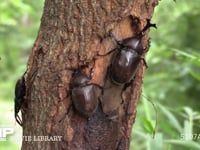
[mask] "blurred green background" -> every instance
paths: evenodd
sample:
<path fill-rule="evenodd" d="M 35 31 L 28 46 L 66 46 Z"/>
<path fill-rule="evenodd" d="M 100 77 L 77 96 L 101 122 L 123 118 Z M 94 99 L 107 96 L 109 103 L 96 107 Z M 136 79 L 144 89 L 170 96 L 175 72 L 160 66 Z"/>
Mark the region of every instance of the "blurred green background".
<path fill-rule="evenodd" d="M 157 24 L 157 30 L 152 29 L 150 34 L 151 38 L 151 47 L 147 56 L 147 62 L 149 67 L 146 71 L 141 99 L 138 105 L 136 122 L 135 122 L 132 133 L 132 140 L 130 150 L 200 150 L 200 101 L 200 75 L 200 55 L 199 51 L 200 43 L 200 30 L 199 26 L 200 22 L 200 0 L 187 1 L 189 0 L 176 0 L 176 4 L 173 0 L 162 0 L 156 8 L 153 17 L 152 22 Z M 9 136 L 7 142 L 0 142 L 0 149 L 6 149 L 11 150 L 20 149 L 21 143 L 21 137 L 22 132 L 20 127 L 15 123 L 13 106 L 14 92 L 14 87 L 17 80 L 25 71 L 30 51 L 36 38 L 39 27 L 44 1 L 16 0 L 0 0 L 0 89 L 0 112 L 1 118 L 0 123 L 0 127 L 5 126 L 13 127 L 15 131 L 14 135 Z M 156 120 L 156 114 L 158 117 L 155 137 L 152 138 Z M 156 105 L 156 111 L 152 104 Z"/>
<path fill-rule="evenodd" d="M 0 59 L 1 57 L 0 64 L 0 118 L 1 116 L 0 123 L 0 127 L 11 127 L 15 129 L 14 135 L 10 135 L 5 143 L 0 141 L 0 149 L 3 150 L 7 149 L 8 150 L 19 150 L 21 146 L 22 135 L 22 131 L 20 126 L 15 122 L 14 115 L 14 90 L 16 81 L 22 76 L 26 69 L 28 59 L 31 49 L 36 38 L 40 23 L 40 20 L 44 3 L 44 0 L 37 1 L 25 0 L 0 0 Z"/>

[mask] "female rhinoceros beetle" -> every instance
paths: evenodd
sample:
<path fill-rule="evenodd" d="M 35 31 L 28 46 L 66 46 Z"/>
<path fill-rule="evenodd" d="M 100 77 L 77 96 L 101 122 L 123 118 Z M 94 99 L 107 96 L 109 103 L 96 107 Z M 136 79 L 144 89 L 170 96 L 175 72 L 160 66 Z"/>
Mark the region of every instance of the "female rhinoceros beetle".
<path fill-rule="evenodd" d="M 92 77 L 92 72 L 90 72 L 90 76 L 88 77 L 86 74 L 82 73 L 80 69 L 76 69 L 72 75 L 70 86 L 72 101 L 75 108 L 80 114 L 86 117 L 90 117 L 91 116 L 96 112 L 99 102 L 98 88 L 102 89 L 101 90 L 101 92 L 103 92 L 103 88 L 99 85 L 94 83 L 89 83 Z"/>
<path fill-rule="evenodd" d="M 127 38 L 121 41 L 119 41 L 111 34 L 111 35 L 114 39 L 118 45 L 118 47 L 114 49 L 103 55 L 99 55 L 101 56 L 105 56 L 115 51 L 117 52 L 113 55 L 111 64 L 109 67 L 109 68 L 108 72 L 112 82 L 118 85 L 129 83 L 133 78 L 135 75 L 140 60 L 143 60 L 146 66 L 146 63 L 142 55 L 145 49 L 143 47 L 141 42 L 146 30 L 151 27 L 155 27 L 156 29 L 156 24 L 151 24 L 149 19 L 147 19 L 147 23 L 146 25 L 140 33 L 135 36 Z"/>
<path fill-rule="evenodd" d="M 24 99 L 26 92 L 25 80 L 24 75 L 19 79 L 18 80 L 15 86 L 15 96 L 14 103 L 15 101 L 14 108 L 14 115 L 17 123 L 21 126 L 22 126 L 22 120 L 20 118 L 18 114 L 21 108 L 24 101 Z"/>

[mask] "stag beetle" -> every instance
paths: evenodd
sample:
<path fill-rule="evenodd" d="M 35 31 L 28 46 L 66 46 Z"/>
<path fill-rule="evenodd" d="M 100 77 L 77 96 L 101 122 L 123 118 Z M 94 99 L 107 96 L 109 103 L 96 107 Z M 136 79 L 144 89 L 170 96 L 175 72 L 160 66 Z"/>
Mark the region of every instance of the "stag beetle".
<path fill-rule="evenodd" d="M 22 121 L 18 114 L 24 101 L 24 99 L 26 92 L 25 80 L 24 76 L 26 72 L 25 72 L 23 76 L 19 79 L 18 80 L 15 86 L 15 96 L 14 103 L 15 101 L 14 108 L 14 115 L 17 122 L 21 127 L 22 125 Z"/>
<path fill-rule="evenodd" d="M 93 115 L 96 111 L 99 103 L 98 99 L 99 99 L 97 88 L 97 87 L 102 90 L 100 91 L 103 92 L 103 88 L 99 85 L 94 83 L 89 83 L 89 82 L 91 79 L 93 74 L 93 70 L 91 69 L 89 78 L 86 74 L 82 73 L 80 69 L 76 69 L 72 75 L 72 78 L 70 84 L 71 95 L 73 104 L 76 110 L 81 114 L 86 117 L 89 117 Z"/>
<path fill-rule="evenodd" d="M 113 56 L 112 59 L 111 65 L 110 65 L 108 70 L 109 76 L 114 84 L 120 85 L 129 83 L 133 78 L 134 77 L 137 70 L 138 65 L 141 59 L 143 60 L 145 65 L 147 66 L 145 61 L 142 55 L 145 49 L 143 47 L 141 41 L 142 41 L 142 37 L 145 35 L 145 31 L 149 28 L 152 27 L 156 28 L 156 24 L 152 24 L 150 23 L 150 19 L 147 19 L 147 23 L 146 25 L 140 33 L 135 36 L 127 38 L 121 41 L 118 41 L 111 33 L 111 37 L 115 40 L 118 46 L 118 47 L 114 49 L 103 55 L 98 55 L 101 56 L 105 56 L 112 53 L 112 52 L 116 51 Z"/>

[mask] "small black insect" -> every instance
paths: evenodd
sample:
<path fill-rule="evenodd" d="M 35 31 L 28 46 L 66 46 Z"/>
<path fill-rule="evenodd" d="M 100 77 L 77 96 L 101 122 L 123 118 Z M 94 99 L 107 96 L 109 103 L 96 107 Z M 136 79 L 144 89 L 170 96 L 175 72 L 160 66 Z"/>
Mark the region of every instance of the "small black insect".
<path fill-rule="evenodd" d="M 121 41 L 119 41 L 111 34 L 111 35 L 114 39 L 118 45 L 118 47 L 114 49 L 103 55 L 99 55 L 101 56 L 105 56 L 115 51 L 116 51 L 113 56 L 112 59 L 111 65 L 109 66 L 109 70 L 108 72 L 112 82 L 118 85 L 129 83 L 133 78 L 134 77 L 137 70 L 138 65 L 141 60 L 143 60 L 146 66 L 147 66 L 145 61 L 142 55 L 145 49 L 143 47 L 141 41 L 142 41 L 142 37 L 145 35 L 145 31 L 149 28 L 152 27 L 156 28 L 156 24 L 152 24 L 150 23 L 150 19 L 147 19 L 147 23 L 146 25 L 140 33 L 135 36 L 128 38 L 125 39 Z"/>
<path fill-rule="evenodd" d="M 14 102 L 15 100 L 14 109 L 14 115 L 17 122 L 21 127 L 22 125 L 22 121 L 18 114 L 24 101 L 24 99 L 26 92 L 25 80 L 24 75 L 17 81 L 17 82 L 15 86 L 15 97 Z"/>
<path fill-rule="evenodd" d="M 101 92 L 103 92 L 103 88 L 99 85 L 94 83 L 89 83 L 92 77 L 92 72 L 93 70 L 90 71 L 90 75 L 89 77 L 85 74 L 82 73 L 80 69 L 76 69 L 73 74 L 72 77 L 70 85 L 71 95 L 73 104 L 78 112 L 83 115 L 83 116 L 88 117 L 92 116 L 96 111 L 99 103 L 99 99 L 98 88 L 102 89 L 101 90 Z"/>

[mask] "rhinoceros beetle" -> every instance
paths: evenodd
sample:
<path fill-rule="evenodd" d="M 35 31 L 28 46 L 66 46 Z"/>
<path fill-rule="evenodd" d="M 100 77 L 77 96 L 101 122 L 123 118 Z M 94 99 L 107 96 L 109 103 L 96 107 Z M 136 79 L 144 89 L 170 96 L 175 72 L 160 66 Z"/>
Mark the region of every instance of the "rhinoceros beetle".
<path fill-rule="evenodd" d="M 138 65 L 141 60 L 143 60 L 145 65 L 147 66 L 145 61 L 142 55 L 145 49 L 143 48 L 142 43 L 142 38 L 145 34 L 145 32 L 148 28 L 152 27 L 156 28 L 156 24 L 152 24 L 150 23 L 150 19 L 147 19 L 147 23 L 146 25 L 140 33 L 135 36 L 127 38 L 121 41 L 119 41 L 111 34 L 112 38 L 115 40 L 118 45 L 118 47 L 114 49 L 103 55 L 98 55 L 101 56 L 105 56 L 112 53 L 112 52 L 116 51 L 113 56 L 112 59 L 111 66 L 110 64 L 108 72 L 111 80 L 114 84 L 120 85 L 129 83 L 133 78 L 134 77 L 137 70 Z"/>
<path fill-rule="evenodd" d="M 80 69 L 76 69 L 72 75 L 72 78 L 70 84 L 70 91 L 73 104 L 76 110 L 82 115 L 86 117 L 90 117 L 91 116 L 96 112 L 99 102 L 99 96 L 97 91 L 98 89 L 96 88 L 100 88 L 102 93 L 104 88 L 99 85 L 94 83 L 89 83 L 92 77 L 93 71 L 92 69 L 90 72 L 90 76 L 85 75 L 87 74 L 82 73 Z"/>
<path fill-rule="evenodd" d="M 22 121 L 19 116 L 18 114 L 21 108 L 24 101 L 24 98 L 26 93 L 25 78 L 24 79 L 25 72 L 24 75 L 19 79 L 18 80 L 16 83 L 15 88 L 15 94 L 14 103 L 15 101 L 14 108 L 14 115 L 17 123 L 21 126 L 22 126 Z"/>

